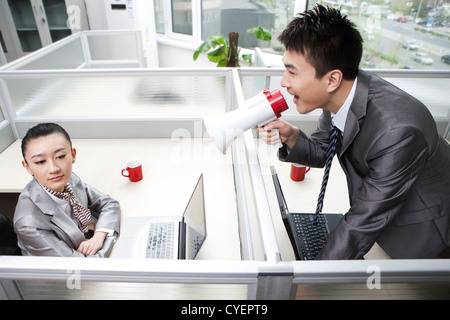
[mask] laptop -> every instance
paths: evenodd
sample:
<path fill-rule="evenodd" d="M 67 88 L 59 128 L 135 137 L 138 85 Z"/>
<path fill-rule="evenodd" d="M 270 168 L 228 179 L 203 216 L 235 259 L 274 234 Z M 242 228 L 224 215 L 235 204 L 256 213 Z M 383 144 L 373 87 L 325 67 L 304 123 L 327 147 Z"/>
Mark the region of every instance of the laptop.
<path fill-rule="evenodd" d="M 281 213 L 281 216 L 294 250 L 295 254 L 297 260 L 314 260 L 316 255 L 325 245 L 330 235 L 342 218 L 344 214 L 327 214 L 321 213 L 319 216 L 319 221 L 314 223 L 314 214 L 302 213 L 293 213 L 289 212 L 275 168 L 271 165 L 271 172 Z"/>
<path fill-rule="evenodd" d="M 126 217 L 123 218 L 121 229 L 121 234 L 117 244 L 115 258 L 139 258 L 162 259 L 195 259 L 206 237 L 206 225 L 204 199 L 204 195 L 203 174 L 201 174 L 193 192 L 182 216 L 160 216 Z"/>

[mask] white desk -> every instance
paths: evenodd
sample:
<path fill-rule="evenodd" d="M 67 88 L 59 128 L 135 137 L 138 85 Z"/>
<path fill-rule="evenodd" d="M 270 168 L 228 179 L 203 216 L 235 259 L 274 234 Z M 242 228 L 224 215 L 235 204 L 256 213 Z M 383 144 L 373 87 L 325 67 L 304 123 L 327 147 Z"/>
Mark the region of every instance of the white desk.
<path fill-rule="evenodd" d="M 200 173 L 204 172 L 205 194 L 205 204 L 207 216 L 207 239 L 199 254 L 198 259 L 217 260 L 240 260 L 240 246 L 232 167 L 231 152 L 223 156 L 209 140 L 195 139 L 187 139 L 176 141 L 169 139 L 73 139 L 73 147 L 77 149 L 77 159 L 73 169 L 84 182 L 111 196 L 120 202 L 123 216 L 182 214 Z M 277 150 L 260 140 L 256 138 L 255 142 L 263 175 L 271 212 L 282 260 L 288 261 L 296 259 L 281 218 L 269 166 L 274 165 L 277 171 L 289 209 L 293 212 L 314 212 L 323 175 L 323 169 L 311 168 L 303 182 L 295 182 L 290 179 L 290 163 L 280 162 L 277 157 Z M 31 178 L 23 166 L 19 139 L 0 155 L 0 167 L 3 173 L 0 182 L 0 193 L 20 193 Z M 338 162 L 334 160 L 325 198 L 323 212 L 346 213 L 349 207 L 346 178 Z M 138 159 L 143 163 L 144 179 L 136 184 L 121 176 L 121 171 L 129 160 Z M 388 258 L 376 244 L 365 258 Z M 115 254 L 114 248 L 111 257 Z"/>
<path fill-rule="evenodd" d="M 72 170 L 86 183 L 118 200 L 121 204 L 122 216 L 155 215 L 182 215 L 200 174 L 204 174 L 206 216 L 207 220 L 207 238 L 198 256 L 199 259 L 216 260 L 240 260 L 240 248 L 231 155 L 221 155 L 208 140 L 196 139 L 173 140 L 169 139 L 91 139 L 73 139 L 73 147 L 77 149 L 77 159 Z M 18 140 L 0 155 L 0 168 L 2 168 L 2 176 L 0 180 L 0 193 L 20 193 L 24 187 L 31 179 L 30 174 L 21 166 L 22 158 L 20 148 L 21 141 Z M 140 160 L 143 164 L 144 179 L 134 184 L 120 174 L 125 167 L 128 160 Z M 111 257 L 115 257 L 113 248 Z"/>

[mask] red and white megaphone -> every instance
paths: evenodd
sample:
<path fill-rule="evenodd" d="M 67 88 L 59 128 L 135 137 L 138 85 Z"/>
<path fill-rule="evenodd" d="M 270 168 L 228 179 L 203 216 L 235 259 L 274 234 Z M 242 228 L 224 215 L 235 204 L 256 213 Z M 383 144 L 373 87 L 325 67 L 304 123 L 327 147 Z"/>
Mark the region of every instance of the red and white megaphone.
<path fill-rule="evenodd" d="M 246 101 L 247 109 L 238 109 L 234 111 L 223 114 L 205 115 L 203 119 L 206 129 L 208 133 L 220 151 L 225 154 L 228 147 L 239 135 L 251 128 L 257 126 L 261 127 L 274 120 L 282 116 L 280 114 L 288 109 L 288 105 L 279 90 L 270 91 L 264 89 L 261 93 Z"/>

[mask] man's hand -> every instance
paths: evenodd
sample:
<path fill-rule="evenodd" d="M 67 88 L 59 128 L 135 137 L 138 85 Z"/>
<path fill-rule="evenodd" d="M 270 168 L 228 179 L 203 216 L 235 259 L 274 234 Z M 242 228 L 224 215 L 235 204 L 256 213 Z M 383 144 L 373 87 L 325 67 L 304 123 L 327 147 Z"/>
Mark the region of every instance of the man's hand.
<path fill-rule="evenodd" d="M 82 242 L 79 247 L 77 251 L 85 255 L 85 256 L 94 255 L 102 248 L 105 239 L 108 233 L 104 232 L 98 231 L 96 232 L 95 232 L 92 238 Z"/>
<path fill-rule="evenodd" d="M 256 130 L 260 135 L 261 137 L 267 144 L 272 145 L 276 144 L 281 138 L 281 142 L 287 145 L 291 150 L 295 144 L 295 143 L 298 138 L 300 133 L 299 129 L 293 126 L 284 120 L 279 119 L 269 123 L 265 126 L 261 128 L 256 126 Z M 278 132 L 274 130 L 274 129 L 278 129 Z"/>

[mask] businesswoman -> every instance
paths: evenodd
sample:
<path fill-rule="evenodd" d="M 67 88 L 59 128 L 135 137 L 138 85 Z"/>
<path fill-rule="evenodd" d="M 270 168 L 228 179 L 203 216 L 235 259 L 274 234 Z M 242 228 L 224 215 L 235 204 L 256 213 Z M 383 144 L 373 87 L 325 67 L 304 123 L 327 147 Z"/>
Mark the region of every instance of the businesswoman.
<path fill-rule="evenodd" d="M 37 125 L 28 131 L 22 142 L 23 165 L 29 173 L 33 176 L 33 180 L 25 187 L 19 198 L 14 217 L 14 228 L 18 238 L 18 243 L 23 255 L 40 256 L 85 257 L 107 257 L 119 233 L 120 213 L 120 206 L 117 201 L 82 182 L 80 178 L 72 172 L 72 167 L 76 160 L 76 149 L 72 148 L 71 139 L 65 130 L 57 124 L 46 123 Z"/>

